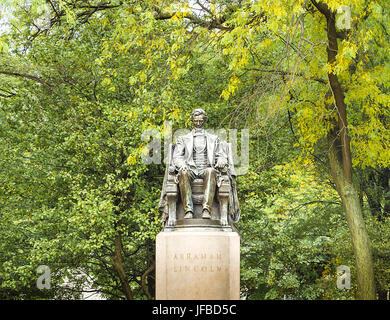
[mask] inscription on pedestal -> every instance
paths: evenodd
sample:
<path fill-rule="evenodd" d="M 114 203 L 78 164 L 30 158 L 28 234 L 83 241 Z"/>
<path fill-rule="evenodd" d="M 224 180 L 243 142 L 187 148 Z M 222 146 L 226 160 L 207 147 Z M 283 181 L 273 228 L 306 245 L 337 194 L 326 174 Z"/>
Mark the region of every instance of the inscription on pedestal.
<path fill-rule="evenodd" d="M 222 255 L 219 251 L 214 253 L 174 253 L 172 258 L 173 262 L 173 271 L 176 272 L 222 272 Z"/>
<path fill-rule="evenodd" d="M 158 235 L 157 248 L 156 282 L 157 286 L 156 299 L 200 299 L 204 300 L 215 299 L 239 299 L 239 238 L 237 234 L 232 232 L 219 232 L 207 231 L 205 232 L 163 232 Z"/>

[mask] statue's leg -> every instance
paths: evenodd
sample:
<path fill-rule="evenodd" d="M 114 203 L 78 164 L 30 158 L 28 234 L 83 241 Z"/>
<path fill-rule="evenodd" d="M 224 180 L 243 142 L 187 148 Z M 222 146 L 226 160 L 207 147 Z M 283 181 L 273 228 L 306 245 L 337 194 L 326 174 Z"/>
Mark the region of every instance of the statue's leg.
<path fill-rule="evenodd" d="M 189 170 L 184 170 L 180 172 L 179 179 L 179 185 L 182 203 L 185 214 L 184 218 L 193 218 L 193 208 L 192 193 L 191 186 L 192 176 Z"/>
<path fill-rule="evenodd" d="M 202 218 L 210 219 L 211 217 L 211 210 L 215 193 L 216 185 L 216 170 L 213 168 L 209 167 L 204 170 L 204 196 L 202 205 L 203 209 L 202 214 Z"/>

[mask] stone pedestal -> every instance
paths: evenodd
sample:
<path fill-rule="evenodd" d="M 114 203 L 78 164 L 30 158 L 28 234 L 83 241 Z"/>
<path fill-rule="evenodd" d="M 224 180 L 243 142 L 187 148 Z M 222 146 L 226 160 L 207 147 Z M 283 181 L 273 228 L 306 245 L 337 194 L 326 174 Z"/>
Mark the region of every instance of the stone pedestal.
<path fill-rule="evenodd" d="M 161 300 L 238 300 L 240 291 L 240 238 L 236 232 L 220 231 L 214 231 L 183 229 L 184 230 L 165 231 L 158 233 L 156 241 L 156 299 Z"/>

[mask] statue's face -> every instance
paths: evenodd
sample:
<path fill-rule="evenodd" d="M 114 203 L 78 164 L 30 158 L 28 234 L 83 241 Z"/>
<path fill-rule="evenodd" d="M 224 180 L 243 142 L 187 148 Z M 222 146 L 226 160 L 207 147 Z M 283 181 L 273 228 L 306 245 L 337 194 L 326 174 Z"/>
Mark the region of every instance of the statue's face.
<path fill-rule="evenodd" d="M 203 128 L 205 121 L 205 119 L 203 115 L 196 115 L 198 116 L 194 116 L 192 120 L 193 124 L 194 127 L 197 128 Z"/>

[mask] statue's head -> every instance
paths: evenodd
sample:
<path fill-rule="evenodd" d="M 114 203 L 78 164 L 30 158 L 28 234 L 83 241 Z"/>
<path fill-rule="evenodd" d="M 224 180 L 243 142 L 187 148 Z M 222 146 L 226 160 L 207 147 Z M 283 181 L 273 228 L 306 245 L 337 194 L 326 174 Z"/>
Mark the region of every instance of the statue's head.
<path fill-rule="evenodd" d="M 191 115 L 190 120 L 192 121 L 194 128 L 203 128 L 204 124 L 205 123 L 207 119 L 207 115 L 205 111 L 202 109 L 194 109 Z"/>

